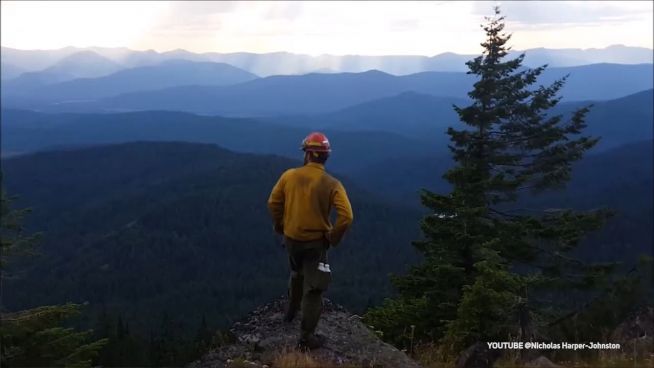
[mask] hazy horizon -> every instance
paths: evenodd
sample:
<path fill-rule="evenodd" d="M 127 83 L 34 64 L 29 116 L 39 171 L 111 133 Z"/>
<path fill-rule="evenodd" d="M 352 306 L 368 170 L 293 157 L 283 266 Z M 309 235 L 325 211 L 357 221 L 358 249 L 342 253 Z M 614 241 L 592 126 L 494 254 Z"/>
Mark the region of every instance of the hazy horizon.
<path fill-rule="evenodd" d="M 146 52 L 153 51 L 160 54 L 171 52 L 187 52 L 197 54 L 207 54 L 211 53 L 226 54 L 235 54 L 240 53 L 257 54 L 261 55 L 265 54 L 284 53 L 310 56 L 310 57 L 333 56 L 353 56 L 374 57 L 397 56 L 407 56 L 430 57 L 446 54 L 471 55 L 477 55 L 473 53 L 469 54 L 464 54 L 450 51 L 446 51 L 435 54 L 344 54 L 334 54 L 328 53 L 313 55 L 282 50 L 265 52 L 254 52 L 245 50 L 241 51 L 226 52 L 216 51 L 211 51 L 195 52 L 187 49 L 181 48 L 166 50 L 140 49 L 123 46 L 108 47 L 100 46 L 86 46 L 82 47 L 76 46 L 68 46 L 53 48 L 42 48 L 38 49 L 20 48 L 2 45 L 0 47 L 23 51 L 54 51 L 66 49 L 106 49 L 125 50 L 137 52 Z M 583 51 L 598 50 L 603 50 L 616 47 L 633 48 L 640 48 L 654 51 L 654 49 L 645 47 L 621 44 L 613 44 L 605 47 L 597 48 L 558 48 L 536 47 L 528 49 L 513 49 L 512 51 L 518 52 L 538 49 L 555 50 L 579 50 Z"/>

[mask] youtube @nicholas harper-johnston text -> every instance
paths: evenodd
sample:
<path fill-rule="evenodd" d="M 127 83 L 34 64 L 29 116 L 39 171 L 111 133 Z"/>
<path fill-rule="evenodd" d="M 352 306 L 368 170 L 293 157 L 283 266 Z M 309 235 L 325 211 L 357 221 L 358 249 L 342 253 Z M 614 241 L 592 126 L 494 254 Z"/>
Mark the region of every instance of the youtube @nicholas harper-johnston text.
<path fill-rule="evenodd" d="M 554 342 L 487 342 L 488 348 L 492 350 L 515 350 L 522 349 L 545 350 L 618 350 L 621 348 L 620 344 L 614 343 L 601 343 L 597 342 L 581 343 L 574 343 L 562 342 L 558 343 Z"/>

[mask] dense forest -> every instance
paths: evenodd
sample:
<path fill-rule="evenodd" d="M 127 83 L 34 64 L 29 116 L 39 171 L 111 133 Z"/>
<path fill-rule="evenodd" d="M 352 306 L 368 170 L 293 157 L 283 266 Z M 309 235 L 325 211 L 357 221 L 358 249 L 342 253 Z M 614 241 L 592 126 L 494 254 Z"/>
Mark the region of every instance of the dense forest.
<path fill-rule="evenodd" d="M 3 161 L 7 191 L 21 195 L 14 205 L 33 208 L 27 220 L 27 230 L 43 232 L 40 256 L 14 265 L 23 269 L 23 277 L 6 281 L 5 304 L 10 309 L 70 301 L 90 303 L 85 327 L 92 327 L 105 314 L 128 325 L 131 333 L 144 338 L 158 331 L 162 321 L 181 324 L 175 329 L 177 338 L 192 338 L 203 321 L 211 329 L 226 326 L 257 305 L 284 294 L 287 277 L 285 252 L 273 234 L 265 205 L 271 187 L 282 171 L 299 163 L 278 157 L 237 154 L 208 145 L 177 143 L 133 143 L 121 145 L 36 154 Z M 354 209 L 361 219 L 342 246 L 333 251 L 335 282 L 329 297 L 359 312 L 379 302 L 390 290 L 387 274 L 404 270 L 416 257 L 403 246 L 418 235 L 417 221 L 421 213 L 413 209 L 387 205 L 346 181 Z"/>

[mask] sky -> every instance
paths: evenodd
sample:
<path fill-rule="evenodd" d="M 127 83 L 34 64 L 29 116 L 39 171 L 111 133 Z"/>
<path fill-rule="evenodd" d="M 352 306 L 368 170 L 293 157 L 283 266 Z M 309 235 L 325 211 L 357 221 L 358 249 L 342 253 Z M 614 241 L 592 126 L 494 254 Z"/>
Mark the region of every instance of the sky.
<path fill-rule="evenodd" d="M 484 37 L 480 24 L 491 14 L 493 6 L 499 5 L 507 20 L 506 30 L 513 34 L 511 44 L 516 51 L 539 47 L 552 48 L 601 48 L 616 44 L 653 48 L 653 1 L 491 1 L 469 2 L 460 1 L 380 2 L 316 1 L 303 2 L 241 1 L 230 2 L 96 1 L 47 2 L 29 1 L 1 1 L 1 46 L 23 49 L 53 49 L 71 46 L 126 47 L 137 50 L 153 49 L 159 52 L 180 49 L 196 52 L 255 52 L 260 53 L 282 51 L 313 55 L 329 54 L 338 55 L 434 55 L 446 52 L 477 54 Z"/>

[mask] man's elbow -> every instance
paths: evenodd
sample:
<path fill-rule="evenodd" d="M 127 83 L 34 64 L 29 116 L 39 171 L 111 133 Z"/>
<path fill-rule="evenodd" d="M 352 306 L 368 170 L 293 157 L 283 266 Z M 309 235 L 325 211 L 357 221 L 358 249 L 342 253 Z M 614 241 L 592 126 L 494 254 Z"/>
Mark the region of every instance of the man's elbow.
<path fill-rule="evenodd" d="M 342 216 L 342 223 L 343 223 L 345 227 L 349 227 L 352 225 L 354 218 L 353 214 L 351 213 L 347 213 Z"/>
<path fill-rule="evenodd" d="M 278 200 L 276 200 L 272 198 L 270 198 L 267 202 L 267 206 L 270 213 L 275 213 L 280 212 L 280 211 L 283 207 L 283 203 Z"/>

